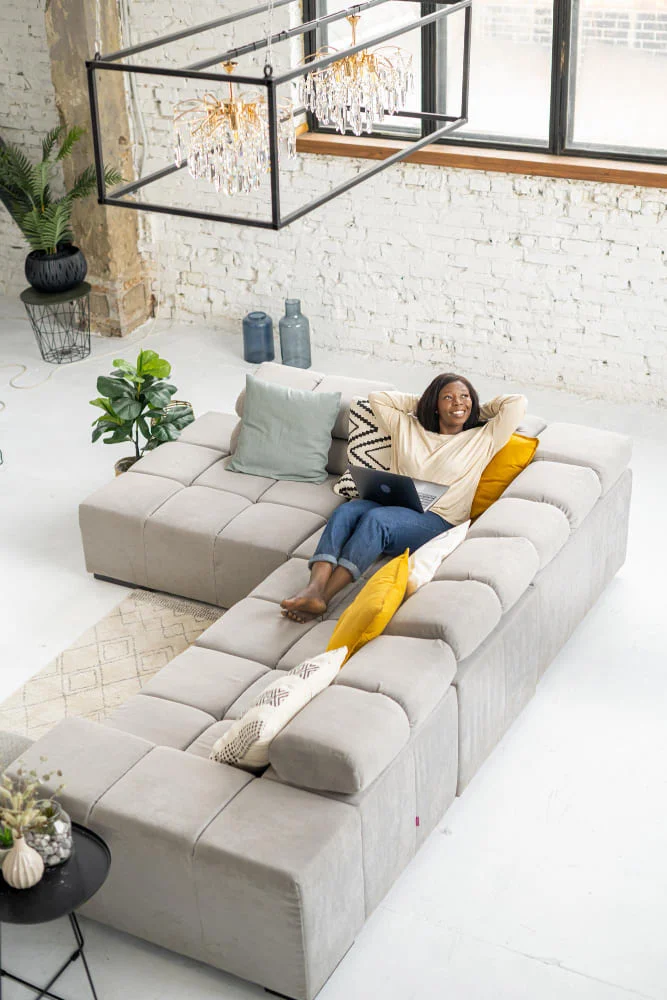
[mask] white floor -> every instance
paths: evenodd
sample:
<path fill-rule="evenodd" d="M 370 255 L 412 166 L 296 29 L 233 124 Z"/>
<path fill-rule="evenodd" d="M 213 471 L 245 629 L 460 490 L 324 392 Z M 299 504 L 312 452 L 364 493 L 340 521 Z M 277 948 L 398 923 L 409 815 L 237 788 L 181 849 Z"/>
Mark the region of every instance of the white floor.
<path fill-rule="evenodd" d="M 628 562 L 547 672 L 536 697 L 366 925 L 355 944 L 320 994 L 321 1000 L 440 1000 L 622 1000 L 667 998 L 667 697 L 667 632 L 663 584 L 667 550 L 663 520 L 667 497 L 667 410 L 610 403 L 524 386 L 532 411 L 550 419 L 584 422 L 633 434 L 635 490 Z M 107 371 L 114 356 L 135 357 L 139 338 L 171 360 L 179 397 L 193 401 L 197 414 L 209 409 L 230 410 L 245 377 L 239 336 L 158 322 L 122 341 L 94 340 L 93 359 L 63 368 L 42 364 L 19 302 L 0 299 L 0 363 L 22 362 L 29 370 L 14 380 L 28 392 L 8 385 L 16 370 L 0 368 L 0 444 L 5 460 L 0 469 L 0 651 L 0 700 L 120 600 L 125 589 L 92 579 L 85 573 L 77 528 L 77 502 L 111 477 L 113 463 L 127 448 L 89 444 L 96 376 Z M 266 996 L 261 989 L 87 921 L 89 955 L 101 1000 L 241 1000 Z M 3 927 L 3 965 L 43 980 L 70 944 L 67 923 L 32 928 Z M 313 367 L 332 372 L 377 376 L 418 392 L 434 374 L 432 369 L 398 366 L 365 357 L 316 352 Z M 73 966 L 60 990 L 73 1000 L 87 997 L 81 967 Z M 484 397 L 516 388 L 511 384 L 474 379 Z M 27 996 L 20 987 L 4 984 L 7 1000 Z"/>

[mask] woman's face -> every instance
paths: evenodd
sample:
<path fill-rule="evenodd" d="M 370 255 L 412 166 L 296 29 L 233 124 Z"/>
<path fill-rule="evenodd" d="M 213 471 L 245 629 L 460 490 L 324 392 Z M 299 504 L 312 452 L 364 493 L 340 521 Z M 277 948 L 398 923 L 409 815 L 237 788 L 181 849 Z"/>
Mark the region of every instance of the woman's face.
<path fill-rule="evenodd" d="M 446 384 L 440 391 L 438 399 L 438 414 L 441 424 L 454 430 L 461 429 L 471 413 L 472 403 L 469 391 L 464 383 L 460 381 L 455 381 Z"/>

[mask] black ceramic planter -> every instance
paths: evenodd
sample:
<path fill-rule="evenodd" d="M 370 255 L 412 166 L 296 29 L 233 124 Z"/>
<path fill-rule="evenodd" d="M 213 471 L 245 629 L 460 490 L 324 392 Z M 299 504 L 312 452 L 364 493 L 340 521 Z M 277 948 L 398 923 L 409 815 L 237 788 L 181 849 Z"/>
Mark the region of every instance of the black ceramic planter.
<path fill-rule="evenodd" d="M 56 254 L 49 254 L 42 251 L 33 251 L 28 254 L 25 263 L 25 274 L 28 281 L 38 291 L 49 293 L 63 292 L 71 289 L 84 280 L 87 272 L 87 262 L 81 250 L 72 244 L 60 245 Z"/>

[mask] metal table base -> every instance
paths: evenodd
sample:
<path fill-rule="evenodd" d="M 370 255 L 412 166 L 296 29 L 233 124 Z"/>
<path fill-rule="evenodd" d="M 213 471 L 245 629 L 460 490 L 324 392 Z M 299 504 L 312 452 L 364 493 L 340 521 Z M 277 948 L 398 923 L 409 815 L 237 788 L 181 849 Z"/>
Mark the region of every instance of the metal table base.
<path fill-rule="evenodd" d="M 37 994 L 36 1000 L 46 997 L 52 1000 L 67 1000 L 61 995 L 52 992 L 51 988 L 69 967 L 74 962 L 81 958 L 94 1000 L 98 1000 L 90 969 L 84 951 L 85 942 L 75 913 L 70 913 L 69 918 L 77 946 L 75 950 L 52 977 L 44 987 L 32 983 L 8 971 L 1 966 L 1 923 L 0 927 L 0 1000 L 2 1000 L 2 977 L 8 978 L 33 991 Z"/>

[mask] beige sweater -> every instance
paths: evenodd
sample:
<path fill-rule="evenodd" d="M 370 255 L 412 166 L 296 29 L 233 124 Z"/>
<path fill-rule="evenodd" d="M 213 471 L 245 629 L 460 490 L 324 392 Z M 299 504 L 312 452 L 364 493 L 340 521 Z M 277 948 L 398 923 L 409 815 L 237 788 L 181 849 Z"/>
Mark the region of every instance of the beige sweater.
<path fill-rule="evenodd" d="M 468 519 L 475 492 L 483 470 L 491 459 L 508 441 L 520 422 L 526 410 L 526 398 L 521 395 L 498 396 L 481 407 L 480 419 L 487 421 L 485 425 L 450 435 L 427 431 L 416 419 L 416 407 L 420 397 L 396 392 L 373 392 L 369 394 L 370 404 L 382 429 L 391 436 L 391 472 L 448 486 L 448 490 L 431 510 L 455 526 Z"/>

